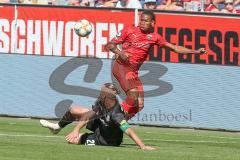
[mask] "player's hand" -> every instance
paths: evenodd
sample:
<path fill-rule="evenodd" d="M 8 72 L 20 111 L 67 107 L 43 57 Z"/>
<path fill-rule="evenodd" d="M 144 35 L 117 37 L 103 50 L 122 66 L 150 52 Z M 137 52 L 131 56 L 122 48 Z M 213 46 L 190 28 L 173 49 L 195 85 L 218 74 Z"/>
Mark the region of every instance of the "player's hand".
<path fill-rule="evenodd" d="M 118 57 L 116 57 L 124 62 L 128 62 L 129 58 L 130 57 L 128 53 L 124 52 L 119 54 L 118 53 Z"/>
<path fill-rule="evenodd" d="M 206 54 L 207 52 L 205 48 L 200 48 L 197 50 L 199 54 Z"/>
<path fill-rule="evenodd" d="M 79 131 L 74 131 L 76 130 L 73 131 L 66 136 L 66 141 L 69 143 L 74 144 L 78 144 L 79 142 L 80 137 L 79 136 Z"/>
<path fill-rule="evenodd" d="M 145 146 L 140 149 L 144 150 L 156 150 L 156 148 L 149 146 Z"/>

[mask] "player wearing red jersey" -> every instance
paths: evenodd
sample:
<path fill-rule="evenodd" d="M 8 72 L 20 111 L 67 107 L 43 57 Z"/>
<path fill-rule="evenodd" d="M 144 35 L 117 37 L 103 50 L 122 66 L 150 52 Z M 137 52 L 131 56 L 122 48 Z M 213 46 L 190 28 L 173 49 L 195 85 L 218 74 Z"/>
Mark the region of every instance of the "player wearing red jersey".
<path fill-rule="evenodd" d="M 120 85 L 125 92 L 127 96 L 125 100 L 120 104 L 130 119 L 132 117 L 142 109 L 144 105 L 144 97 L 143 86 L 140 80 L 138 75 L 138 71 L 141 66 L 148 56 L 148 52 L 151 46 L 156 45 L 162 47 L 167 48 L 177 53 L 184 54 L 202 54 L 206 53 L 205 49 L 201 48 L 197 50 L 194 50 L 172 44 L 163 39 L 159 34 L 154 32 L 155 18 L 155 14 L 151 11 L 145 11 L 140 15 L 139 27 L 131 27 L 125 28 L 114 38 L 106 44 L 106 49 L 111 51 L 116 54 L 116 59 L 112 71 L 113 74 L 118 81 Z M 122 44 L 122 48 L 120 51 L 116 45 Z"/>

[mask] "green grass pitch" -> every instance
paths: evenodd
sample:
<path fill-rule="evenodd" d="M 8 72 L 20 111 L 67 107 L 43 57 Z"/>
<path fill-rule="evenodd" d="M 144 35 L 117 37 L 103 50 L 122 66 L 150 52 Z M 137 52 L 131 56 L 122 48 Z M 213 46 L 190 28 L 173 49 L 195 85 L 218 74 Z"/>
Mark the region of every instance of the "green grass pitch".
<path fill-rule="evenodd" d="M 0 117 L 0 160 L 93 160 L 158 160 L 156 159 L 163 160 L 240 160 L 240 133 L 235 133 L 197 130 L 189 129 L 176 129 L 151 127 L 133 126 L 134 129 L 143 140 L 145 144 L 154 146 L 158 149 L 154 151 L 143 151 L 137 148 L 133 141 L 126 136 L 125 135 L 123 144 L 119 147 L 88 146 L 72 145 L 66 143 L 65 137 L 71 130 L 75 126 L 71 125 L 64 129 L 57 135 L 51 134 L 48 129 L 41 127 L 38 120 L 29 119 L 9 118 Z M 81 131 L 86 133 L 86 130 Z"/>

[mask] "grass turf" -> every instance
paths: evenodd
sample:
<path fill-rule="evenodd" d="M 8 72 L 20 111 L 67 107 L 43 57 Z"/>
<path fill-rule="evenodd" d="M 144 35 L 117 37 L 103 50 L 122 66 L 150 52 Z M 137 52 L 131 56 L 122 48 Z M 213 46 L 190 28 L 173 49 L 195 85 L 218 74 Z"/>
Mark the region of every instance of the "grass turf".
<path fill-rule="evenodd" d="M 145 144 L 153 146 L 158 149 L 154 151 L 143 151 L 137 148 L 133 141 L 126 136 L 125 135 L 123 144 L 119 147 L 88 146 L 74 145 L 67 144 L 65 141 L 65 135 L 70 132 L 74 125 L 71 125 L 62 130 L 58 135 L 52 135 L 49 130 L 40 126 L 38 120 L 0 117 L 0 160 L 76 160 L 74 159 L 83 160 L 116 160 L 114 159 L 123 160 L 154 160 L 158 159 L 163 160 L 240 160 L 240 133 L 235 133 L 223 132 L 194 130 L 161 128 L 151 127 L 133 126 L 134 129 L 143 140 Z"/>

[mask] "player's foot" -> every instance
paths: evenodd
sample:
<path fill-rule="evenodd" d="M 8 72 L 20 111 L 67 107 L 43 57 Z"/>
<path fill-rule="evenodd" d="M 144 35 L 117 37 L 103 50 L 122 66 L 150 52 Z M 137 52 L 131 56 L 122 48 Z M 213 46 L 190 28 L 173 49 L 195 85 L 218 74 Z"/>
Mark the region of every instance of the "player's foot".
<path fill-rule="evenodd" d="M 42 126 L 43 127 L 47 128 L 54 134 L 56 134 L 60 132 L 61 128 L 58 124 L 59 123 L 52 123 L 46 120 L 42 119 L 41 118 L 40 123 Z"/>

